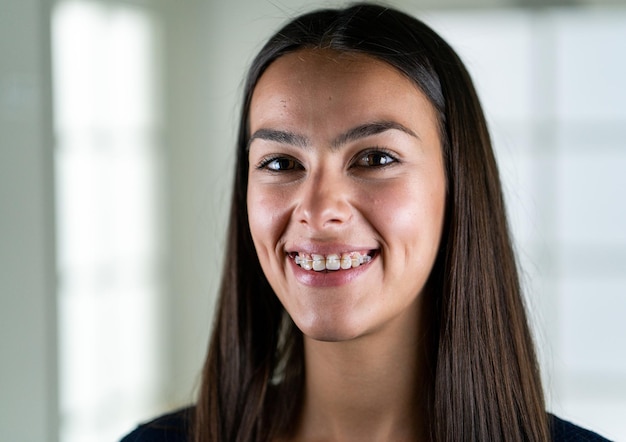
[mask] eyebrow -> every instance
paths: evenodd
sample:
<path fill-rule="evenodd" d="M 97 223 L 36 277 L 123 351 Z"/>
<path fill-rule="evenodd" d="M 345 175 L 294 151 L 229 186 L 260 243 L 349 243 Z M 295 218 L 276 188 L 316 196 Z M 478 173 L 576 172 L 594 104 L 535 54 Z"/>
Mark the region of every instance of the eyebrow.
<path fill-rule="evenodd" d="M 304 136 L 292 132 L 272 129 L 258 129 L 250 138 L 248 142 L 248 151 L 253 140 L 258 139 L 275 142 L 281 144 L 285 144 L 292 145 L 304 148 L 308 148 L 310 145 L 309 140 Z"/>
<path fill-rule="evenodd" d="M 351 142 L 364 138 L 382 133 L 391 130 L 398 130 L 418 139 L 420 138 L 410 129 L 399 123 L 391 121 L 380 121 L 363 124 L 351 129 L 337 137 L 331 144 L 332 149 L 336 149 L 345 144 Z"/>
<path fill-rule="evenodd" d="M 366 123 L 353 128 L 335 138 L 331 143 L 331 148 L 335 150 L 347 143 L 372 136 L 391 130 L 398 130 L 418 139 L 417 134 L 405 126 L 399 123 L 391 121 L 375 121 L 377 122 Z M 310 148 L 311 144 L 308 138 L 302 135 L 293 132 L 271 129 L 258 129 L 250 138 L 248 145 L 248 150 L 253 140 L 260 139 L 271 141 L 282 144 L 287 144 L 308 149 Z"/>

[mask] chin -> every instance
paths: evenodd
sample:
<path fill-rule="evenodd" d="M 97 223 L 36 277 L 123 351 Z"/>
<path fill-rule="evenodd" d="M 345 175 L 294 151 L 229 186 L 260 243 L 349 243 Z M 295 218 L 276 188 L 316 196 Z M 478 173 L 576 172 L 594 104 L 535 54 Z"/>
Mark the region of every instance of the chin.
<path fill-rule="evenodd" d="M 351 326 L 340 320 L 326 319 L 322 320 L 318 320 L 300 321 L 294 321 L 296 325 L 306 338 L 317 341 L 324 342 L 341 342 L 353 340 L 360 336 L 360 332 L 355 327 Z"/>
<path fill-rule="evenodd" d="M 355 338 L 355 336 L 335 331 L 328 331 L 324 332 L 316 333 L 312 334 L 303 332 L 304 336 L 308 339 L 321 342 L 327 342 L 332 343 L 345 342 L 351 340 Z"/>

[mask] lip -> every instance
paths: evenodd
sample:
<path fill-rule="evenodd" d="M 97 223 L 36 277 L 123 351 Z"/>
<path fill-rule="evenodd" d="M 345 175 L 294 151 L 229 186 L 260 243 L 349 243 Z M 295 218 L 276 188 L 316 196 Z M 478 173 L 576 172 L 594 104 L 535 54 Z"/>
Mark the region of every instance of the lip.
<path fill-rule="evenodd" d="M 378 259 L 380 252 L 377 248 L 334 244 L 326 244 L 322 245 L 299 245 L 285 252 L 285 258 L 288 262 L 289 267 L 298 282 L 304 285 L 314 287 L 335 287 L 347 284 L 351 282 L 370 269 L 372 263 Z M 293 258 L 294 254 L 299 252 L 309 254 L 318 254 L 322 255 L 347 253 L 350 252 L 373 253 L 372 260 L 366 264 L 358 267 L 344 270 L 330 271 L 323 271 L 319 272 L 310 270 L 306 270 L 297 265 Z"/>

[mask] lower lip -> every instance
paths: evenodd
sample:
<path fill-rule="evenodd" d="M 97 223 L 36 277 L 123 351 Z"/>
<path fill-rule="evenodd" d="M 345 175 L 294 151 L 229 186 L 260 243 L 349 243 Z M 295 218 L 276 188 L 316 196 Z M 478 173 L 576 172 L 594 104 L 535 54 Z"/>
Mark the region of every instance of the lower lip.
<path fill-rule="evenodd" d="M 318 272 L 311 270 L 306 270 L 297 265 L 293 259 L 286 257 L 298 282 L 305 285 L 315 287 L 334 287 L 344 285 L 349 283 L 368 270 L 371 265 L 377 258 L 376 256 L 368 263 L 355 268 L 333 271 L 322 271 Z"/>

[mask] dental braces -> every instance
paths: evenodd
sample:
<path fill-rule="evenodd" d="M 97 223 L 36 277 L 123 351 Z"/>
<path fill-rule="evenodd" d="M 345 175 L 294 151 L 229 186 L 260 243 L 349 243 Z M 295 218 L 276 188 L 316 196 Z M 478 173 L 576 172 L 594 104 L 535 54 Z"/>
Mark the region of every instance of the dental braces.
<path fill-rule="evenodd" d="M 345 270 L 358 267 L 371 261 L 372 257 L 366 254 L 362 254 L 358 252 L 349 252 L 351 253 L 335 254 L 330 254 L 326 256 L 318 254 L 313 254 L 309 255 L 300 253 L 294 257 L 295 263 L 305 270 L 311 270 L 319 272 L 326 270 L 335 271 L 342 269 Z"/>

